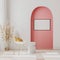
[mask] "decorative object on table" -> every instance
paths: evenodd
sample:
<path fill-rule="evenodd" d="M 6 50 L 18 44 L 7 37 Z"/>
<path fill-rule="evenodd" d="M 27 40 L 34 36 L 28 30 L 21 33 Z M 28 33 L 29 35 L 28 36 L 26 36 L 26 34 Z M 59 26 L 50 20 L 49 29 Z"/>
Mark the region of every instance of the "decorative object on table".
<path fill-rule="evenodd" d="M 21 39 L 19 33 L 17 32 L 15 33 L 13 39 L 14 37 L 15 42 L 23 42 L 23 41 L 22 37 Z"/>
<path fill-rule="evenodd" d="M 6 25 L 3 26 L 4 34 L 4 39 L 6 42 L 6 48 L 4 49 L 9 50 L 9 41 L 12 35 L 11 33 L 12 27 L 11 29 L 10 21 L 6 21 L 4 24 Z"/>
<path fill-rule="evenodd" d="M 15 36 L 15 41 L 18 42 L 22 42 L 24 41 L 20 38 Z"/>

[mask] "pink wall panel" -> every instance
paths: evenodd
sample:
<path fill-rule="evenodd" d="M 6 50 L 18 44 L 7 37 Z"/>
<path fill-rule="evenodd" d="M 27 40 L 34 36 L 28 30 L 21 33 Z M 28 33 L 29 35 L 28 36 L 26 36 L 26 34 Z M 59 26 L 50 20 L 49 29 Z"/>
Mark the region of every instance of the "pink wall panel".
<path fill-rule="evenodd" d="M 53 19 L 51 11 L 46 7 L 42 6 L 41 7 L 37 7 L 37 8 L 33 10 L 31 18 L 31 41 L 37 42 L 36 43 L 36 48 L 39 49 L 53 49 Z M 49 30 L 41 30 L 37 31 L 39 30 L 34 30 L 34 20 L 45 20 L 46 19 L 50 19 L 50 25 L 51 29 Z"/>

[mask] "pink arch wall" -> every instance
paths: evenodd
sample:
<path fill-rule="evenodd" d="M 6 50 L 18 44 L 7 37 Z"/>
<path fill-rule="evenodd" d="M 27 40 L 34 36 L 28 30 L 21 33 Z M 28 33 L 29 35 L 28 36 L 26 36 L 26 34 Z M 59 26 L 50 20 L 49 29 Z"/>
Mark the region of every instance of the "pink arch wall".
<path fill-rule="evenodd" d="M 35 8 L 32 13 L 31 18 L 31 41 L 36 42 L 36 48 L 39 49 L 53 49 L 53 19 L 52 14 L 50 10 L 51 9 L 46 8 L 48 7 L 41 6 L 36 8 Z M 42 31 L 43 30 L 40 31 L 34 30 L 34 20 L 38 20 L 36 19 L 40 20 L 41 18 L 41 20 L 46 19 L 50 19 L 50 24 L 51 22 L 50 26 L 51 28 L 48 32 L 47 30 L 45 31 L 46 30 Z"/>

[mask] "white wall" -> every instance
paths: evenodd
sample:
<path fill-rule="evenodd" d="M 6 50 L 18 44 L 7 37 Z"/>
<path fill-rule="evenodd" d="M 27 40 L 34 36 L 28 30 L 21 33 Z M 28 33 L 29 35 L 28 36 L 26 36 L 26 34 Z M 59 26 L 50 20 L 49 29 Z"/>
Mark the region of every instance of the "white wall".
<path fill-rule="evenodd" d="M 60 49 L 60 26 L 59 28 L 60 20 L 60 15 L 59 10 L 60 12 L 60 5 L 59 7 L 60 3 L 60 0 L 52 0 L 54 1 L 48 0 L 10 0 L 10 19 L 12 23 L 13 26 L 14 24 L 15 29 L 19 31 L 20 35 L 24 40 L 25 41 L 30 41 L 30 35 L 31 33 L 30 28 L 31 30 L 30 26 L 31 22 L 30 24 L 31 20 L 31 14 L 34 8 L 38 7 L 39 6 L 46 6 L 47 7 L 52 11 L 54 24 L 54 32 L 53 30 L 54 34 L 54 40 L 53 41 L 54 45 L 54 49 Z"/>
<path fill-rule="evenodd" d="M 60 6 L 60 1 L 58 0 L 52 0 L 54 1 L 48 0 L 9 0 L 10 4 L 9 2 L 10 5 L 9 6 L 10 16 L 9 14 L 10 18 L 10 19 L 12 23 L 13 26 L 14 24 L 15 29 L 19 31 L 20 36 L 22 37 L 24 41 L 30 41 L 30 37 L 31 31 L 29 30 L 31 30 L 30 26 L 31 22 L 30 24 L 31 20 L 31 14 L 34 8 L 38 7 L 39 6 L 46 6 L 47 7 L 52 11 L 54 24 L 54 40 L 53 41 L 54 45 L 54 49 L 60 49 L 60 26 L 59 28 L 60 20 L 60 15 L 59 10 L 60 12 L 60 8 L 59 4 Z M 0 0 L 0 24 L 2 24 L 4 20 L 5 21 L 7 18 L 7 13 L 6 15 L 7 11 L 6 8 L 7 10 L 6 2 L 8 0 Z"/>

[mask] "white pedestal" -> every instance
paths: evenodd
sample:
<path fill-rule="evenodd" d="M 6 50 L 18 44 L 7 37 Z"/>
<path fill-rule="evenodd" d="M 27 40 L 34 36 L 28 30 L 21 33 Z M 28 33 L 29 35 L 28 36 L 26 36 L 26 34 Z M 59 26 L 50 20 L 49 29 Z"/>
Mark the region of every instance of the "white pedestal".
<path fill-rule="evenodd" d="M 28 52 L 31 53 L 35 53 L 36 51 L 36 47 L 35 49 L 36 45 L 35 47 L 36 43 L 34 42 L 29 42 L 28 45 Z"/>

